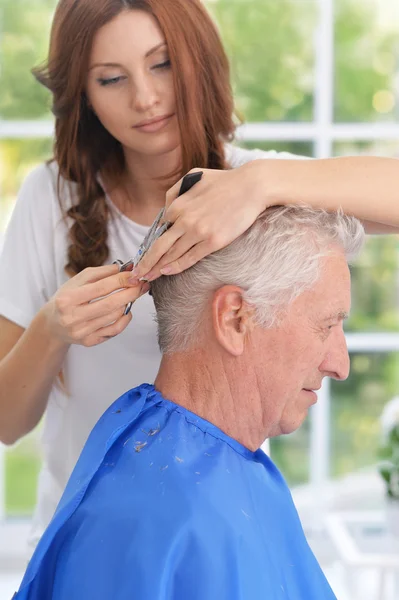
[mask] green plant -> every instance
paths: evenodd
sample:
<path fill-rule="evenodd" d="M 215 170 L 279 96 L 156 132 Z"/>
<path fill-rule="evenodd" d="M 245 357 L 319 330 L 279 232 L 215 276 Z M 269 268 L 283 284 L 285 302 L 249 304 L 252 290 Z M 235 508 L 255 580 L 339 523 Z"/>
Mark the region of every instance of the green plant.
<path fill-rule="evenodd" d="M 380 473 L 386 484 L 386 488 L 388 497 L 399 501 L 399 397 L 395 397 L 386 405 L 382 414 L 381 419 L 383 438 L 383 443 L 379 450 L 379 455 L 380 461 L 378 467 Z"/>

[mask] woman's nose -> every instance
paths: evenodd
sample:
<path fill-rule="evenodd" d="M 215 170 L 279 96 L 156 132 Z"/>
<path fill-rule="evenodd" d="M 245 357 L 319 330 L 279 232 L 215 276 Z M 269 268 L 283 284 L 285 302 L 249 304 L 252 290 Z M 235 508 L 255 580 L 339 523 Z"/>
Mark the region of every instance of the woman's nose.
<path fill-rule="evenodd" d="M 134 85 L 132 85 L 131 96 L 131 104 L 134 109 L 139 112 L 145 112 L 152 108 L 156 104 L 158 99 L 158 95 L 154 84 L 144 77 Z"/>

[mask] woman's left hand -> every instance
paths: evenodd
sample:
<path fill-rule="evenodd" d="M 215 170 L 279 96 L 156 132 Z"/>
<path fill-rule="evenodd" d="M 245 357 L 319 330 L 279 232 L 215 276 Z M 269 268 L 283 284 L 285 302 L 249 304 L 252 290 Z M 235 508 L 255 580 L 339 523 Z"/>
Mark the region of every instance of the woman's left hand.
<path fill-rule="evenodd" d="M 226 246 L 248 229 L 267 205 L 265 187 L 255 167 L 257 160 L 235 169 L 225 171 L 208 169 L 202 169 L 203 173 L 202 179 L 183 195 L 178 196 L 182 180 L 176 183 L 167 193 L 164 220 L 173 223 L 170 228 L 156 240 L 132 274 L 151 282 L 162 274 L 167 275 L 177 274 L 192 266 L 204 257 Z M 194 172 L 200 169 L 193 169 L 189 172 Z"/>

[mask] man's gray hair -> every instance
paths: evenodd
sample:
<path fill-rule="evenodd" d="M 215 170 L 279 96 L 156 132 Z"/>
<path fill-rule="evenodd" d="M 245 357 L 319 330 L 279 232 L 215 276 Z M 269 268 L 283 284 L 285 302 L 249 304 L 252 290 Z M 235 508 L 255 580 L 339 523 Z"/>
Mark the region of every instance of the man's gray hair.
<path fill-rule="evenodd" d="M 164 354 L 187 350 L 195 344 L 205 309 L 213 293 L 224 285 L 231 284 L 242 288 L 244 300 L 255 308 L 254 315 L 257 323 L 264 328 L 273 326 L 281 312 L 297 297 L 315 284 L 320 275 L 321 257 L 327 256 L 336 246 L 341 247 L 349 263 L 359 252 L 364 240 L 364 229 L 356 218 L 345 215 L 342 211 L 330 212 L 305 206 L 271 207 L 263 212 L 246 232 L 226 247 L 208 256 L 189 269 L 175 276 L 162 276 L 151 284 L 152 293 L 157 311 L 158 335 L 159 347 Z"/>

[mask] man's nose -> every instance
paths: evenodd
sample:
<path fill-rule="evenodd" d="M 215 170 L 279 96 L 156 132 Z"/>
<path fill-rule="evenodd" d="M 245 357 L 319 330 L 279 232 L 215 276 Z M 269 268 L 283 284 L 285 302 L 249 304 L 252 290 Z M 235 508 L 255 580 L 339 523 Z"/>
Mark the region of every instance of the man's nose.
<path fill-rule="evenodd" d="M 331 343 L 328 352 L 319 369 L 321 371 L 327 376 L 331 377 L 338 380 L 346 380 L 349 374 L 350 368 L 350 360 L 345 337 L 343 330 L 339 328 L 336 328 L 331 339 Z"/>

